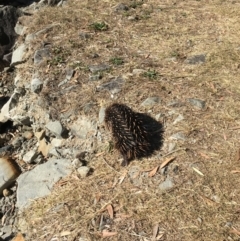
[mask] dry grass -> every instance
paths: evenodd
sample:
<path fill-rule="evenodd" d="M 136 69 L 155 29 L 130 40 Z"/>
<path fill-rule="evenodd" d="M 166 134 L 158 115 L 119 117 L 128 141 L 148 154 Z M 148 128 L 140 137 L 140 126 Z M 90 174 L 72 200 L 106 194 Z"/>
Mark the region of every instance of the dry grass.
<path fill-rule="evenodd" d="M 91 114 L 92 118 L 97 118 L 98 110 L 97 103 L 99 99 L 109 100 L 109 93 L 95 92 L 96 86 L 107 81 L 113 76 L 123 75 L 126 82 L 117 100 L 125 103 L 139 111 L 149 111 L 139 105 L 143 100 L 150 96 L 161 96 L 161 104 L 150 109 L 153 116 L 162 112 L 161 120 L 165 125 L 165 142 L 161 152 L 154 157 L 140 162 L 134 161 L 125 169 L 120 167 L 117 153 L 106 153 L 94 158 L 89 164 L 95 171 L 86 179 L 79 179 L 75 174 L 57 184 L 51 196 L 35 201 L 23 216 L 26 221 L 28 240 L 49 240 L 56 235 L 59 240 L 78 240 L 81 236 L 89 240 L 100 240 L 103 229 L 118 233 L 106 240 L 151 240 L 154 227 L 158 224 L 159 240 L 182 240 L 186 241 L 199 240 L 240 240 L 240 195 L 239 191 L 240 181 L 239 173 L 232 172 L 240 169 L 240 159 L 235 153 L 239 151 L 240 115 L 239 57 L 240 53 L 240 5 L 237 1 L 209 0 L 195 1 L 132 1 L 125 3 L 132 6 L 129 11 L 115 12 L 115 7 L 119 1 L 76 1 L 68 1 L 68 6 L 63 8 L 46 8 L 35 14 L 29 32 L 39 31 L 49 24 L 57 24 L 44 35 L 46 42 L 52 43 L 52 59 L 44 64 L 38 70 L 42 76 L 47 76 L 50 80 L 45 90 L 45 100 L 58 110 L 70 108 L 78 115 L 84 112 L 84 106 L 90 102 L 96 104 Z M 168 154 L 169 137 L 176 132 L 182 132 L 187 137 L 187 141 L 176 141 L 176 149 L 182 149 L 170 155 L 177 158 L 169 165 L 164 175 L 159 170 L 155 176 L 149 177 L 147 172 L 162 163 L 166 158 L 160 157 Z M 89 76 L 88 65 L 110 62 L 111 70 L 104 72 L 101 80 L 94 82 L 88 80 Z M 76 71 L 75 83 L 70 81 L 65 87 L 76 84 L 73 90 L 64 94 L 60 93 L 57 85 L 64 79 L 66 66 L 72 66 Z M 206 54 L 206 63 L 198 65 L 188 65 L 183 62 L 188 57 L 197 54 Z M 187 98 L 197 98 L 206 100 L 206 110 L 196 110 L 187 102 Z M 175 185 L 171 190 L 162 193 L 158 186 L 168 175 L 172 178 Z M 143 75 L 137 76 L 131 73 L 133 69 L 141 69 L 158 73 L 155 79 L 149 79 Z M 94 23 L 105 23 L 109 27 L 104 31 L 95 30 L 90 25 Z M 131 178 L 128 174 L 135 164 L 142 170 L 135 178 Z M 173 122 L 180 112 L 185 119 L 173 126 Z M 114 58 L 121 58 L 125 63 L 118 65 L 108 61 Z M 182 107 L 172 107 L 167 104 L 173 101 L 182 102 Z M 87 40 L 79 37 L 79 32 L 86 32 L 91 35 Z M 34 41 L 35 46 L 40 46 L 42 35 Z M 113 206 L 113 218 L 110 211 L 105 210 L 108 205 Z M 104 151 L 105 144 L 96 151 Z M 92 58 L 96 52 L 100 57 Z M 193 168 L 198 170 L 202 173 L 197 173 Z"/>

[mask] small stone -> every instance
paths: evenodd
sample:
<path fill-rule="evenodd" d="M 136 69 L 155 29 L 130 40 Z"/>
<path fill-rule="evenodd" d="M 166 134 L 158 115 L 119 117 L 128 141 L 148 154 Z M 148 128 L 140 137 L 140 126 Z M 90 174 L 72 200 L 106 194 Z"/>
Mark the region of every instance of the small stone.
<path fill-rule="evenodd" d="M 45 130 L 41 130 L 43 131 L 35 132 L 35 136 L 36 136 L 38 140 L 42 140 L 45 136 Z"/>
<path fill-rule="evenodd" d="M 126 5 L 122 3 L 120 3 L 116 6 L 115 10 L 118 11 L 128 11 L 129 9 L 130 8 Z"/>
<path fill-rule="evenodd" d="M 186 140 L 186 138 L 184 134 L 180 132 L 176 133 L 172 135 L 171 135 L 169 139 L 172 140 L 184 140 L 182 141 Z"/>
<path fill-rule="evenodd" d="M 77 169 L 77 170 L 81 177 L 86 177 L 88 174 L 90 170 L 91 169 L 87 166 L 82 166 Z"/>
<path fill-rule="evenodd" d="M 138 76 L 144 73 L 146 71 L 143 69 L 133 69 L 132 74 Z"/>
<path fill-rule="evenodd" d="M 44 48 L 37 50 L 34 55 L 34 64 L 39 64 L 46 59 L 49 59 L 50 57 L 50 52 L 49 48 Z"/>
<path fill-rule="evenodd" d="M 195 55 L 190 57 L 185 60 L 186 65 L 187 64 L 191 64 L 191 65 L 204 63 L 206 58 L 204 54 L 199 54 L 201 55 Z"/>
<path fill-rule="evenodd" d="M 50 149 L 51 149 L 52 146 L 44 139 L 46 138 L 44 138 L 40 140 L 39 143 L 38 151 L 41 152 L 44 157 L 47 157 Z"/>
<path fill-rule="evenodd" d="M 160 113 L 156 115 L 155 118 L 156 120 L 160 120 L 160 119 L 163 115 L 164 114 Z"/>
<path fill-rule="evenodd" d="M 168 152 L 170 152 L 174 150 L 176 146 L 176 143 L 169 143 L 168 150 Z"/>
<path fill-rule="evenodd" d="M 26 131 L 23 133 L 23 137 L 27 139 L 28 140 L 32 138 L 33 137 L 33 133 L 30 131 Z"/>
<path fill-rule="evenodd" d="M 200 109 L 204 109 L 206 104 L 206 101 L 201 100 L 199 99 L 189 98 L 188 100 L 190 104 Z"/>
<path fill-rule="evenodd" d="M 51 145 L 55 147 L 61 147 L 62 145 L 63 140 L 62 139 L 54 138 L 53 138 L 51 142 Z"/>
<path fill-rule="evenodd" d="M 104 121 L 105 116 L 105 112 L 106 108 L 105 107 L 101 107 L 99 113 L 99 122 L 101 125 Z"/>
<path fill-rule="evenodd" d="M 23 157 L 23 161 L 24 161 L 29 164 L 33 163 L 36 158 L 37 158 L 38 154 L 36 151 L 32 150 L 28 151 Z"/>
<path fill-rule="evenodd" d="M 21 44 L 17 49 L 13 51 L 11 65 L 16 65 L 21 63 L 24 62 L 24 58 L 23 57 L 25 53 L 26 49 L 26 45 L 25 44 Z"/>
<path fill-rule="evenodd" d="M 144 101 L 142 102 L 141 106 L 146 106 L 144 107 L 151 106 L 152 106 L 158 103 L 160 103 L 160 101 L 161 101 L 159 97 L 150 97 L 148 98 Z"/>
<path fill-rule="evenodd" d="M 183 120 L 184 120 L 184 119 L 183 115 L 179 114 L 177 118 L 175 119 L 173 123 L 174 125 Z"/>
<path fill-rule="evenodd" d="M 117 77 L 111 81 L 103 84 L 99 86 L 97 86 L 97 91 L 102 91 L 106 90 L 110 92 L 112 94 L 116 94 L 120 92 L 122 87 L 125 82 L 125 80 L 120 76 Z"/>
<path fill-rule="evenodd" d="M 171 189 L 174 185 L 171 178 L 167 177 L 166 180 L 159 185 L 160 190 L 165 191 Z"/>
<path fill-rule="evenodd" d="M 0 157 L 0 167 L 1 165 L 0 172 L 0 193 L 2 193 L 4 189 L 5 189 L 12 184 L 19 175 L 20 175 L 21 171 L 17 164 L 10 158 L 6 157 L 2 157 L 1 159 Z"/>
<path fill-rule="evenodd" d="M 86 32 L 80 32 L 79 35 L 82 39 L 89 39 L 91 36 L 91 34 Z"/>
<path fill-rule="evenodd" d="M 76 158 L 72 161 L 72 165 L 76 168 L 78 168 L 82 166 L 84 164 L 77 158 Z"/>
<path fill-rule="evenodd" d="M 62 125 L 59 121 L 50 121 L 46 126 L 47 129 L 52 133 L 58 137 L 62 137 L 61 136 L 63 133 L 64 129 Z"/>
<path fill-rule="evenodd" d="M 102 79 L 102 74 L 101 73 L 97 73 L 97 74 L 92 75 L 89 77 L 89 81 L 96 81 Z"/>
<path fill-rule="evenodd" d="M 58 87 L 63 86 L 61 85 L 66 84 L 70 79 L 71 81 L 72 76 L 73 76 L 75 71 L 73 69 L 69 68 L 68 67 L 66 71 L 66 75 L 65 79 L 58 84 Z"/>
<path fill-rule="evenodd" d="M 3 196 L 6 197 L 11 195 L 12 193 L 12 191 L 7 189 L 4 189 L 3 192 Z"/>
<path fill-rule="evenodd" d="M 34 78 L 33 80 L 32 78 L 31 85 L 31 91 L 37 94 L 39 94 L 41 91 L 43 87 L 43 83 L 40 79 L 36 78 Z"/>
<path fill-rule="evenodd" d="M 93 73 L 98 73 L 96 72 L 108 70 L 110 69 L 110 66 L 106 64 L 101 64 L 97 65 L 93 65 L 89 66 L 89 70 Z"/>

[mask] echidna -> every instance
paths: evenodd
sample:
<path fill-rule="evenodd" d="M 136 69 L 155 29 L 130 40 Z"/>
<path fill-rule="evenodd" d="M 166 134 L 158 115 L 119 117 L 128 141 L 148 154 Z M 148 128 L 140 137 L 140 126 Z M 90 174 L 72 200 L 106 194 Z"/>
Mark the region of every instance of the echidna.
<path fill-rule="evenodd" d="M 108 129 L 111 130 L 112 134 L 115 144 L 115 148 L 120 152 L 123 157 L 123 161 L 121 165 L 124 166 L 128 165 L 129 161 L 138 158 L 145 157 L 151 155 L 154 151 L 160 147 L 162 142 L 161 138 L 162 130 L 162 125 L 155 120 L 149 116 L 145 114 L 135 112 L 130 108 L 124 104 L 114 103 L 107 108 L 105 112 L 105 123 Z"/>

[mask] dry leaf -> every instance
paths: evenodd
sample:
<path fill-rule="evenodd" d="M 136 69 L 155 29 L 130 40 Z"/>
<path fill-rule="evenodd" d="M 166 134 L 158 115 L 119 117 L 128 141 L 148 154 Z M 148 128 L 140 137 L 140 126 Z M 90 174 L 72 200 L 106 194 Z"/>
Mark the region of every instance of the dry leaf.
<path fill-rule="evenodd" d="M 159 224 L 156 224 L 153 228 L 153 232 L 152 241 L 155 241 L 158 234 L 159 226 Z"/>
<path fill-rule="evenodd" d="M 204 174 L 194 167 L 191 168 L 197 173 L 202 176 L 204 176 Z"/>
<path fill-rule="evenodd" d="M 240 173 L 240 170 L 232 170 L 231 173 L 236 174 L 236 173 Z"/>
<path fill-rule="evenodd" d="M 240 236 L 240 231 L 236 230 L 237 229 L 233 229 L 229 231 L 231 232 L 229 233 L 232 233 L 236 234 Z"/>
<path fill-rule="evenodd" d="M 121 185 L 121 184 L 124 180 L 127 174 L 127 169 L 119 179 L 119 185 Z"/>
<path fill-rule="evenodd" d="M 175 159 L 175 157 L 169 157 L 171 158 L 167 158 L 160 166 L 160 170 L 161 169 L 167 165 Z"/>
<path fill-rule="evenodd" d="M 200 152 L 198 153 L 203 157 L 207 159 L 210 159 L 210 157 L 204 153 Z"/>
<path fill-rule="evenodd" d="M 62 237 L 63 236 L 67 236 L 71 234 L 71 232 L 69 231 L 64 231 L 62 232 L 61 232 L 60 236 Z"/>
<path fill-rule="evenodd" d="M 106 208 L 111 219 L 113 219 L 113 208 L 111 204 L 109 204 L 109 206 L 108 204 Z"/>
<path fill-rule="evenodd" d="M 100 156 L 104 154 L 104 152 L 99 152 L 101 153 L 98 153 L 94 156 L 96 157 Z"/>
<path fill-rule="evenodd" d="M 102 238 L 104 238 L 112 236 L 117 235 L 117 232 L 110 232 L 106 230 L 103 230 L 102 233 Z"/>
<path fill-rule="evenodd" d="M 208 198 L 204 196 L 200 195 L 204 201 L 208 206 L 215 206 L 216 204 L 216 202 L 215 202 L 209 198 Z"/>
<path fill-rule="evenodd" d="M 240 161 L 240 147 L 236 153 L 235 157 L 235 161 Z"/>
<path fill-rule="evenodd" d="M 16 234 L 18 235 L 11 241 L 25 241 L 25 240 L 22 234 L 20 233 Z"/>
<path fill-rule="evenodd" d="M 149 177 L 153 177 L 155 175 L 159 168 L 159 166 L 156 166 L 153 170 L 152 169 L 148 175 Z"/>

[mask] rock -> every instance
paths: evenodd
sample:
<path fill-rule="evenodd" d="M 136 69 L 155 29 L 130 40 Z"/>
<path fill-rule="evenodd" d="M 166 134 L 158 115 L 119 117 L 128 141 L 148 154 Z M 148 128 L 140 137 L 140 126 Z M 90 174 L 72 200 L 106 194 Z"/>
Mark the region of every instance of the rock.
<path fill-rule="evenodd" d="M 10 65 L 12 58 L 12 52 L 11 52 L 7 54 L 6 53 L 3 57 L 3 60 L 7 61 Z"/>
<path fill-rule="evenodd" d="M 20 175 L 21 171 L 17 164 L 10 158 L 6 157 L 1 157 L 3 158 L 0 158 L 0 195 L 2 194 L 3 190 L 11 185 L 19 175 Z"/>
<path fill-rule="evenodd" d="M 4 189 L 3 192 L 3 196 L 6 197 L 11 195 L 12 193 L 13 192 L 7 189 Z"/>
<path fill-rule="evenodd" d="M 25 44 L 21 44 L 17 49 L 13 51 L 11 65 L 15 65 L 23 63 L 26 60 L 23 57 L 26 51 L 26 46 Z"/>
<path fill-rule="evenodd" d="M 90 38 L 91 36 L 91 34 L 87 32 L 80 32 L 79 34 L 80 38 L 85 39 L 85 40 Z"/>
<path fill-rule="evenodd" d="M 184 120 L 184 119 L 183 115 L 179 114 L 177 118 L 175 119 L 173 123 L 174 125 L 183 120 Z"/>
<path fill-rule="evenodd" d="M 17 180 L 18 184 L 17 195 L 17 201 L 16 206 L 20 209 L 22 209 L 30 204 L 31 200 L 49 195 L 53 186 L 59 179 L 64 177 L 68 175 L 73 171 L 71 163 L 68 159 L 51 159 L 45 163 L 37 166 L 33 169 L 22 174 Z"/>
<path fill-rule="evenodd" d="M 39 94 L 41 91 L 43 87 L 43 83 L 40 79 L 36 78 L 33 78 L 31 82 L 31 91 L 37 94 Z"/>
<path fill-rule="evenodd" d="M 97 73 L 93 75 L 92 74 L 89 78 L 89 81 L 96 81 L 102 79 L 102 74 L 101 73 Z"/>
<path fill-rule="evenodd" d="M 120 92 L 122 87 L 125 82 L 123 78 L 119 76 L 117 77 L 111 81 L 103 84 L 99 86 L 97 86 L 97 91 L 102 91 L 106 90 L 110 92 L 111 94 L 115 94 Z"/>
<path fill-rule="evenodd" d="M 101 125 L 104 121 L 105 116 L 105 112 L 106 108 L 105 107 L 101 107 L 99 113 L 99 122 Z"/>
<path fill-rule="evenodd" d="M 84 164 L 77 158 L 75 158 L 72 162 L 73 167 L 78 168 L 82 166 Z"/>
<path fill-rule="evenodd" d="M 77 169 L 77 170 L 81 177 L 86 177 L 88 174 L 90 170 L 91 169 L 87 166 L 82 166 Z"/>
<path fill-rule="evenodd" d="M 43 139 L 45 136 L 45 130 L 41 130 L 43 131 L 35 132 L 35 135 L 39 141 Z"/>
<path fill-rule="evenodd" d="M 93 65 L 89 66 L 89 70 L 93 73 L 98 73 L 96 72 L 108 70 L 110 69 L 110 66 L 106 64 L 101 64 L 97 65 Z"/>
<path fill-rule="evenodd" d="M 53 138 L 51 142 L 51 145 L 54 147 L 61 147 L 63 142 L 63 140 L 62 139 L 54 138 Z"/>
<path fill-rule="evenodd" d="M 59 121 L 49 121 L 51 122 L 47 123 L 46 128 L 52 133 L 56 136 L 59 137 L 61 137 L 65 129 Z"/>
<path fill-rule="evenodd" d="M 174 185 L 171 178 L 169 177 L 167 177 L 166 180 L 159 185 L 159 189 L 162 191 L 165 191 L 171 189 Z"/>
<path fill-rule="evenodd" d="M 201 55 L 195 55 L 187 58 L 185 61 L 186 64 L 191 64 L 191 65 L 204 63 L 206 58 L 204 54 L 199 54 Z"/>
<path fill-rule="evenodd" d="M 40 140 L 39 143 L 38 151 L 45 157 L 47 157 L 49 152 L 52 147 L 46 140 L 45 138 L 44 138 Z"/>
<path fill-rule="evenodd" d="M 169 139 L 172 140 L 184 140 L 182 141 L 186 140 L 186 138 L 184 134 L 180 132 L 179 132 L 177 133 L 176 133 L 170 136 Z"/>
<path fill-rule="evenodd" d="M 176 143 L 171 143 L 173 142 L 169 143 L 168 150 L 168 152 L 170 152 L 174 150 L 176 146 Z"/>
<path fill-rule="evenodd" d="M 120 3 L 116 6 L 115 10 L 118 11 L 128 11 L 129 9 L 130 8 L 126 5 L 122 3 Z"/>
<path fill-rule="evenodd" d="M 23 157 L 23 161 L 24 161 L 29 164 L 33 163 L 37 157 L 38 156 L 38 152 L 34 151 L 35 150 L 31 150 L 27 152 Z"/>
<path fill-rule="evenodd" d="M 94 135 L 95 132 L 96 134 L 97 128 L 97 123 L 94 121 L 89 120 L 86 116 L 81 116 L 72 124 L 70 128 L 71 128 L 71 132 L 75 135 L 82 139 L 86 139 L 90 136 L 88 135 Z"/>
<path fill-rule="evenodd" d="M 34 58 L 34 64 L 37 64 L 35 65 L 39 64 L 45 60 L 51 59 L 50 58 L 50 52 L 49 48 L 45 47 L 47 48 L 38 49 L 40 50 L 35 51 Z"/>
<path fill-rule="evenodd" d="M 15 88 L 14 92 L 10 98 L 2 108 L 1 110 L 0 117 L 0 122 L 6 123 L 4 122 L 8 121 L 11 117 L 11 115 L 10 111 L 17 106 L 19 99 L 21 95 L 21 93 L 18 93 L 18 92 Z"/>
<path fill-rule="evenodd" d="M 206 101 L 201 100 L 199 99 L 189 98 L 188 100 L 190 104 L 198 108 L 199 109 L 204 109 L 206 104 Z"/>
<path fill-rule="evenodd" d="M 132 74 L 138 76 L 144 73 L 146 71 L 143 69 L 133 69 Z"/>
<path fill-rule="evenodd" d="M 59 87 L 64 84 L 66 84 L 70 79 L 71 81 L 72 76 L 73 76 L 75 71 L 73 69 L 69 68 L 66 70 L 66 75 L 65 79 L 58 84 L 58 88 Z"/>
<path fill-rule="evenodd" d="M 53 156 L 59 158 L 62 156 L 60 154 L 55 147 L 53 147 L 51 148 L 50 149 L 48 154 L 51 156 Z"/>
<path fill-rule="evenodd" d="M 141 106 L 147 107 L 152 106 L 158 103 L 160 103 L 160 101 L 161 101 L 159 97 L 150 97 L 148 98 L 144 101 L 141 103 Z"/>
<path fill-rule="evenodd" d="M 19 22 L 18 21 L 14 28 L 15 32 L 19 35 L 23 35 L 27 28 L 27 27 L 24 26 Z"/>
<path fill-rule="evenodd" d="M 25 131 L 22 136 L 26 139 L 29 140 L 33 137 L 33 133 L 30 131 Z"/>

